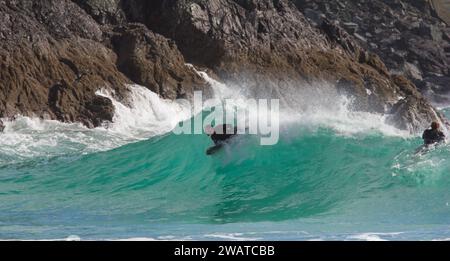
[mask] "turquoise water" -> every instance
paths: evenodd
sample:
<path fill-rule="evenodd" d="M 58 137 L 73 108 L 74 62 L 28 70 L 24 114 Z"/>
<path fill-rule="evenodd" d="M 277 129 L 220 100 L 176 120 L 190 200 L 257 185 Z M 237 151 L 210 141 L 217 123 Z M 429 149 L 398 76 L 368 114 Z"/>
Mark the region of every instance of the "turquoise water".
<path fill-rule="evenodd" d="M 219 153 L 211 157 L 204 154 L 211 143 L 207 136 L 169 134 L 125 145 L 107 151 L 85 150 L 90 146 L 67 141 L 57 153 L 43 146 L 34 145 L 31 150 L 48 152 L 20 156 L 14 151 L 21 148 L 4 149 L 0 154 L 0 239 L 63 239 L 75 236 L 85 240 L 142 238 L 166 240 L 177 239 L 197 240 L 236 239 L 271 240 L 381 240 L 450 239 L 450 177 L 449 146 L 443 146 L 423 155 L 413 155 L 421 142 L 420 138 L 386 136 L 376 131 L 349 135 L 344 135 L 326 127 L 307 128 L 294 124 L 283 127 L 279 144 L 262 148 L 256 136 L 241 136 Z M 81 135 L 76 131 L 68 136 Z"/>

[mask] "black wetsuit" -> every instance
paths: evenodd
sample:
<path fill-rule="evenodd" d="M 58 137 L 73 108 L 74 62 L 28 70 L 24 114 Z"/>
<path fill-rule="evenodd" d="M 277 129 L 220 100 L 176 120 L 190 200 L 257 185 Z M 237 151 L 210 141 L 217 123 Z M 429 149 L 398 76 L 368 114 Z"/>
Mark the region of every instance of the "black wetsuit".
<path fill-rule="evenodd" d="M 215 132 L 211 135 L 211 138 L 216 145 L 218 145 L 222 144 L 234 136 L 237 135 L 237 128 L 230 125 L 220 125 L 215 128 Z"/>
<path fill-rule="evenodd" d="M 444 133 L 439 130 L 429 129 L 424 132 L 422 137 L 424 140 L 425 145 L 429 145 L 442 142 L 445 141 L 445 137 Z"/>

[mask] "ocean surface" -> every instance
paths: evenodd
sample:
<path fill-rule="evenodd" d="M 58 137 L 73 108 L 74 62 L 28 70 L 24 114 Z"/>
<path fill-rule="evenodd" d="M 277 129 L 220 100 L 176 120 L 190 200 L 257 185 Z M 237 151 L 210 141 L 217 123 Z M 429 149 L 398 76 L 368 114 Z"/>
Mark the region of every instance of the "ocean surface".
<path fill-rule="evenodd" d="M 337 103 L 338 108 L 312 106 L 312 108 L 296 115 L 289 114 L 289 120 L 281 119 L 280 142 L 273 146 L 261 146 L 257 135 L 241 135 L 214 156 L 206 156 L 205 151 L 213 144 L 206 135 L 175 135 L 170 131 L 176 123 L 190 119 L 191 115 L 180 104 L 159 99 L 157 95 L 139 86 L 132 86 L 134 90 L 133 108 L 128 108 L 115 101 L 117 113 L 114 124 L 93 130 L 87 129 L 77 124 L 66 124 L 22 117 L 7 123 L 5 133 L 0 135 L 0 239 L 37 240 L 123 240 L 131 239 L 148 240 L 445 240 L 450 238 L 450 146 L 445 145 L 416 156 L 415 151 L 421 144 L 420 136 L 406 134 L 384 123 L 384 116 L 352 112 L 342 103 Z M 226 87 L 215 81 L 217 92 L 226 91 Z M 443 112 L 450 116 L 450 109 Z"/>

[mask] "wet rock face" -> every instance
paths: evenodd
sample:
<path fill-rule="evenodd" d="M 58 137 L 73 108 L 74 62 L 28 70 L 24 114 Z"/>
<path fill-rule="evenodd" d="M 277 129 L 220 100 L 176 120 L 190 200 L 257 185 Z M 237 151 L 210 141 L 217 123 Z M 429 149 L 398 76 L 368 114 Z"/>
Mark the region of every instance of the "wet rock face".
<path fill-rule="evenodd" d="M 193 93 L 194 89 L 203 89 L 205 85 L 204 80 L 190 67 L 186 65 L 186 62 L 173 41 L 149 31 L 143 24 L 130 24 L 125 27 L 115 28 L 115 35 L 112 39 L 114 49 L 118 56 L 117 65 L 119 69 L 123 73 L 134 82 L 147 87 L 154 92 L 166 98 L 173 99 L 182 98 Z"/>
<path fill-rule="evenodd" d="M 188 94 L 195 88 L 206 88 L 206 83 L 190 67 L 185 65 L 183 56 L 177 51 L 177 46 L 169 44 L 169 40 L 149 32 L 145 28 L 138 33 L 132 26 L 115 31 L 116 23 L 123 23 L 119 8 L 119 1 L 92 1 L 46 0 L 40 1 L 18 0 L 0 1 L 0 117 L 12 117 L 18 114 L 59 120 L 66 122 L 80 122 L 89 127 L 98 127 L 105 121 L 113 121 L 114 107 L 111 101 L 95 94 L 102 88 L 114 91 L 117 100 L 127 101 L 128 93 L 127 84 L 139 83 L 155 91 L 165 98 L 176 98 L 177 95 Z M 112 46 L 115 38 L 120 39 L 120 47 Z M 137 70 L 131 74 L 130 68 Z M 137 34 L 136 38 L 127 36 Z"/>
<path fill-rule="evenodd" d="M 121 0 L 74 0 L 75 4 L 76 3 L 89 14 L 99 23 L 103 25 L 108 24 L 119 24 L 125 22 L 125 16 L 121 8 Z"/>
<path fill-rule="evenodd" d="M 449 50 L 450 42 L 448 35 L 450 28 L 444 23 L 442 14 L 450 12 L 445 6 L 450 7 L 450 1 L 442 0 L 433 1 L 425 0 L 410 1 L 396 0 L 340 0 L 336 1 L 314 0 L 292 0 L 302 12 L 312 13 L 316 14 L 310 20 L 320 26 L 322 18 L 319 22 L 314 17 L 325 17 L 340 24 L 356 41 L 366 49 L 379 55 L 391 72 L 405 75 L 425 94 L 434 99 L 439 95 L 450 93 L 450 85 L 442 81 L 450 76 L 450 54 Z"/>
<path fill-rule="evenodd" d="M 434 10 L 435 10 L 437 16 L 447 23 L 447 25 L 450 25 L 450 1 L 448 0 L 431 0 L 432 5 Z"/>
<path fill-rule="evenodd" d="M 409 76 L 416 81 L 426 81 L 431 77 L 441 77 L 446 67 L 439 65 L 440 53 L 432 48 L 426 49 L 426 54 L 412 51 L 406 54 L 399 52 L 394 56 L 380 52 L 381 57 L 368 51 L 383 47 L 381 40 L 372 47 L 369 34 L 359 34 L 366 25 L 362 22 L 336 23 L 337 17 L 330 17 L 345 1 L 328 4 L 324 1 L 258 0 L 186 0 L 156 1 L 136 0 L 123 1 L 115 0 L 47 0 L 39 1 L 17 0 L 0 0 L 0 81 L 0 115 L 6 117 L 21 114 L 56 119 L 67 122 L 80 122 L 92 128 L 113 119 L 114 109 L 111 101 L 95 94 L 101 88 L 113 90 L 118 99 L 126 101 L 128 93 L 127 84 L 137 83 L 145 86 L 163 97 L 171 99 L 189 97 L 195 89 L 208 90 L 208 86 L 186 62 L 211 69 L 223 81 L 244 86 L 257 97 L 283 97 L 285 89 L 296 88 L 302 89 L 312 88 L 317 81 L 331 82 L 331 89 L 356 97 L 355 109 L 392 114 L 392 121 L 398 126 L 415 132 L 436 115 L 428 103 L 408 80 L 399 80 L 391 74 L 392 63 L 401 64 L 404 58 L 408 63 Z M 429 45 L 447 41 L 449 36 L 437 25 L 426 23 L 412 29 L 410 35 L 425 35 L 421 38 L 394 39 L 395 44 L 406 46 Z M 369 9 L 386 8 L 380 1 L 366 1 Z M 419 65 L 409 58 L 420 61 L 434 59 L 426 65 Z M 374 35 L 381 34 L 376 27 L 368 31 Z M 395 8 L 404 8 L 401 1 L 396 1 Z M 385 57 L 389 58 L 386 66 L 383 61 Z M 358 6 L 350 6 L 355 9 L 365 9 Z M 377 20 L 374 26 L 384 22 Z M 406 97 L 402 103 L 398 97 Z"/>
<path fill-rule="evenodd" d="M 314 45 L 326 45 L 325 39 L 321 34 L 315 33 L 302 14 L 287 1 L 225 0 L 197 1 L 185 1 L 144 1 L 147 12 L 143 17 L 130 14 L 129 19 L 146 24 L 148 28 L 175 41 L 188 61 L 211 67 L 221 66 L 221 62 L 230 60 L 242 62 L 258 59 L 262 56 L 269 56 L 272 51 L 288 53 L 292 49 Z"/>
<path fill-rule="evenodd" d="M 0 42 L 0 67 L 2 72 L 0 76 L 0 86 L 2 91 L 0 95 L 0 116 L 5 117 L 12 117 L 18 114 L 48 118 L 69 122 L 81 122 L 90 127 L 99 126 L 103 120 L 109 120 L 113 118 L 99 112 L 98 108 L 89 105 L 100 99 L 95 93 L 98 89 L 103 87 L 116 90 L 118 94 L 125 94 L 124 84 L 129 81 L 115 67 L 115 54 L 98 42 L 101 38 L 102 33 L 96 22 L 70 1 L 48 1 L 3 1 L 0 5 L 0 17 L 7 17 L 6 21 L 13 21 L 14 26 L 6 26 L 2 28 L 2 35 L 6 38 Z M 108 104 L 103 110 L 114 111 L 112 104 Z"/>
<path fill-rule="evenodd" d="M 48 96 L 48 103 L 51 110 L 54 114 L 57 120 L 65 122 L 80 122 L 89 127 L 96 127 L 101 125 L 105 121 L 112 122 L 114 114 L 114 108 L 111 100 L 107 98 L 99 96 L 94 93 L 87 93 L 82 91 L 75 85 L 71 85 L 64 81 L 56 84 L 50 88 Z"/>
<path fill-rule="evenodd" d="M 335 87 L 339 92 L 356 97 L 355 109 L 384 113 L 404 113 L 405 117 L 392 117 L 392 122 L 404 129 L 415 131 L 430 123 L 424 123 L 435 116 L 430 104 L 417 92 L 412 92 L 403 86 L 399 86 L 380 57 L 368 51 L 361 42 L 367 36 L 360 36 L 358 40 L 340 25 L 329 19 L 316 8 L 310 8 L 311 12 L 303 12 L 290 1 L 216 0 L 204 1 L 200 0 L 194 1 L 181 0 L 177 1 L 138 1 L 134 2 L 146 11 L 145 15 L 137 15 L 133 13 L 127 13 L 128 19 L 145 24 L 148 28 L 175 41 L 188 61 L 211 68 L 225 81 L 232 84 L 245 85 L 256 97 L 283 96 L 283 89 L 296 88 L 312 88 L 312 83 L 318 80 L 324 80 L 337 83 Z M 405 110 L 395 110 L 400 97 L 414 96 L 410 102 L 411 106 L 420 106 L 423 110 L 419 113 L 416 109 L 408 116 Z M 345 25 L 356 33 L 358 25 L 354 23 Z M 307 19 L 303 13 L 315 19 L 317 24 Z M 413 117 L 425 120 L 412 121 Z M 130 0 L 127 5 L 134 5 Z"/>
<path fill-rule="evenodd" d="M 66 1 L 44 0 L 40 1 L 22 0 L 2 0 L 0 4 L 3 19 L 6 24 L 2 28 L 2 32 L 5 40 L 10 41 L 21 41 L 26 40 L 31 41 L 35 39 L 45 38 L 49 36 L 56 38 L 69 38 L 73 36 L 77 36 L 82 38 L 94 40 L 99 40 L 101 36 L 101 31 L 97 23 L 89 16 L 85 15 L 85 12 L 70 1 Z M 7 24 L 15 26 L 8 27 Z"/>
<path fill-rule="evenodd" d="M 391 109 L 391 115 L 388 119 L 389 122 L 401 129 L 409 130 L 414 133 L 419 133 L 432 122 L 440 118 L 444 123 L 446 121 L 443 116 L 439 114 L 436 110 L 429 105 L 428 101 L 419 94 L 416 88 L 408 79 L 403 76 L 395 75 L 392 79 L 400 88 L 405 96 L 402 96 L 399 101 L 395 103 Z"/>

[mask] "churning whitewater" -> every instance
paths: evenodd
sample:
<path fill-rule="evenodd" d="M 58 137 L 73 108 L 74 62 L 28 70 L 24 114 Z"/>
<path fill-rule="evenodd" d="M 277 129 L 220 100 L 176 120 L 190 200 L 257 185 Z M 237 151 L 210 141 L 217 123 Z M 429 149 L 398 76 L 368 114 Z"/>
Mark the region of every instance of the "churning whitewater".
<path fill-rule="evenodd" d="M 240 135 L 215 156 L 206 156 L 205 151 L 212 143 L 207 135 L 176 135 L 171 132 L 179 123 L 204 116 L 202 111 L 194 111 L 186 104 L 162 99 L 144 87 L 132 85 L 131 108 L 115 100 L 113 94 L 103 90 L 97 93 L 112 100 L 116 110 L 114 122 L 92 130 L 79 125 L 19 117 L 13 121 L 5 121 L 5 132 L 0 137 L 0 239 L 128 239 L 171 240 L 175 239 L 230 240 L 332 240 L 336 239 L 355 240 L 440 239 L 450 238 L 450 203 L 449 146 L 442 146 L 422 155 L 414 155 L 415 149 L 421 145 L 420 138 L 396 129 L 385 122 L 387 116 L 351 111 L 351 98 L 325 92 L 326 88 L 314 88 L 285 90 L 279 114 L 280 138 L 275 146 L 260 146 L 257 135 Z M 205 73 L 200 74 L 212 85 L 217 102 L 230 98 L 252 98 L 244 86 L 227 86 L 212 79 Z M 235 106 L 249 106 L 238 102 Z"/>

